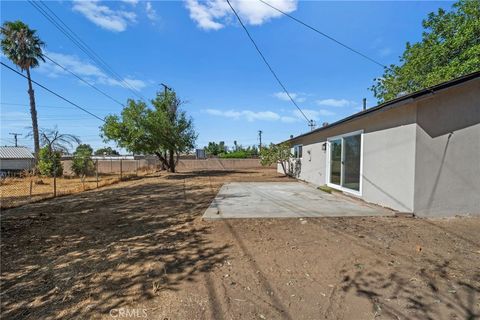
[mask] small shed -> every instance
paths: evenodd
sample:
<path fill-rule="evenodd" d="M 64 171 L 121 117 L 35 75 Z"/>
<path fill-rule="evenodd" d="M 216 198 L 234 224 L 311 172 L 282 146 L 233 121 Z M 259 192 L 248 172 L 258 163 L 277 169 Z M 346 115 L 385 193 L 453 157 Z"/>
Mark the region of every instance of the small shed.
<path fill-rule="evenodd" d="M 32 169 L 35 165 L 35 158 L 32 152 L 26 147 L 18 147 L 4 146 L 0 148 L 0 171 L 15 171 L 28 170 Z"/>

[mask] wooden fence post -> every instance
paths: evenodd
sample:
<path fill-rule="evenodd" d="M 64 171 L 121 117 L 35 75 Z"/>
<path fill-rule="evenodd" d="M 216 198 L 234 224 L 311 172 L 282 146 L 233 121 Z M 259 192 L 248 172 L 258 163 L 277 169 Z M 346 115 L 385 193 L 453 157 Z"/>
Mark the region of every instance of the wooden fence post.
<path fill-rule="evenodd" d="M 100 187 L 99 186 L 98 171 L 98 159 L 96 159 L 95 168 L 96 168 L 95 172 L 96 176 L 96 188 Z"/>
<path fill-rule="evenodd" d="M 54 178 L 54 197 L 56 197 L 57 193 L 56 178 L 56 173 L 55 171 Z"/>
<path fill-rule="evenodd" d="M 54 176 L 53 183 L 54 181 L 53 186 L 53 197 L 56 197 L 57 193 L 56 179 L 57 177 L 57 169 L 56 162 L 54 162 L 53 175 Z"/>
<path fill-rule="evenodd" d="M 123 163 L 121 158 L 120 160 L 120 180 L 124 179 L 123 178 Z"/>

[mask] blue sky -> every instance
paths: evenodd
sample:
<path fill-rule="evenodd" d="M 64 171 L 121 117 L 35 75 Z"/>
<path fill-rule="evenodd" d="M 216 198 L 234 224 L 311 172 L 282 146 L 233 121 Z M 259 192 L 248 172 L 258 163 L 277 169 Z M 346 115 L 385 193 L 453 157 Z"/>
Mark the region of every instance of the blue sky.
<path fill-rule="evenodd" d="M 186 103 L 183 108 L 193 118 L 198 135 L 197 146 L 202 147 L 210 141 L 225 141 L 230 146 L 234 140 L 243 145 L 258 144 L 258 130 L 263 130 L 263 142 L 277 142 L 309 130 L 305 120 L 300 116 L 263 63 L 244 32 L 229 11 L 224 1 L 132 1 L 102 1 L 84 2 L 50 1 L 45 3 L 100 56 L 142 96 L 152 98 L 162 82 L 172 86 Z M 376 105 L 376 101 L 368 89 L 382 72 L 380 67 L 273 11 L 257 0 L 231 0 L 232 5 L 237 9 L 257 43 L 284 84 L 307 115 L 318 123 L 332 122 L 359 111 L 362 99 L 367 98 L 368 106 Z M 335 2 L 276 0 L 271 3 L 384 64 L 397 63 L 407 41 L 418 42 L 422 34 L 421 21 L 429 13 L 441 7 L 448 9 L 452 2 L 360 2 Z M 20 19 L 35 29 L 46 44 L 45 53 L 122 102 L 135 95 L 97 66 L 28 2 L 1 1 L 1 22 Z M 62 132 L 75 134 L 95 148 L 105 145 L 99 136 L 100 121 L 78 110 L 39 88 L 35 88 L 40 128 L 51 128 L 56 125 Z M 33 146 L 32 142 L 24 137 L 31 123 L 29 112 L 26 80 L 2 67 L 1 72 L 1 145 L 12 145 L 11 131 L 25 134 L 19 141 L 22 145 Z M 46 63 L 31 72 L 34 79 L 100 116 L 120 112 L 121 107 L 50 63 Z M 9 61 L 2 55 L 1 61 L 10 65 Z"/>

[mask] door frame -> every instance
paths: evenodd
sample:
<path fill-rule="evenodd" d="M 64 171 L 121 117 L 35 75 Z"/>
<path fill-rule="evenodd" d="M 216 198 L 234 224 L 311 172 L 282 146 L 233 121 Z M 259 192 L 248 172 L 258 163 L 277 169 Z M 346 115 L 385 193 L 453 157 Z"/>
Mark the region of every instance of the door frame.
<path fill-rule="evenodd" d="M 363 145 L 364 129 L 351 132 L 327 138 L 326 147 L 326 185 L 332 188 L 348 193 L 358 196 L 362 196 L 363 188 Z M 343 138 L 355 135 L 360 135 L 360 168 L 359 187 L 359 191 L 355 190 L 344 187 L 330 182 L 330 172 L 331 154 L 330 141 L 335 140 L 342 139 L 341 163 L 341 171 L 340 184 L 342 183 L 343 177 L 344 145 Z"/>

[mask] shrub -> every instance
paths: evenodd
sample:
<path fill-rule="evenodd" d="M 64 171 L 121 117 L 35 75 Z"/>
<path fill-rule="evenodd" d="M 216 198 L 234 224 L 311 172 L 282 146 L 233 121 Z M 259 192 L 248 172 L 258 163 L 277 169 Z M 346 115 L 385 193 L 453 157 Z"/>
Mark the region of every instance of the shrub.
<path fill-rule="evenodd" d="M 251 158 L 251 154 L 244 150 L 236 150 L 238 151 L 234 151 L 227 153 L 223 153 L 219 155 L 220 158 L 224 158 L 226 159 L 230 158 L 237 159 Z"/>
<path fill-rule="evenodd" d="M 41 175 L 50 177 L 57 176 L 62 176 L 63 172 L 63 167 L 61 161 L 61 153 L 58 151 L 51 150 L 48 146 L 44 146 L 46 147 L 41 148 L 39 154 L 39 159 L 37 167 Z"/>
<path fill-rule="evenodd" d="M 261 151 L 261 166 L 270 166 L 273 164 L 277 163 L 281 164 L 284 174 L 287 175 L 289 174 L 288 164 L 293 155 L 292 156 L 290 145 L 287 143 L 283 143 L 276 145 L 272 144 L 268 147 L 263 147 Z"/>
<path fill-rule="evenodd" d="M 73 172 L 78 176 L 84 177 L 93 173 L 94 171 L 94 165 L 93 161 L 91 157 L 93 152 L 93 150 L 90 145 L 86 144 L 80 144 L 76 149 L 73 154 L 72 167 Z"/>

